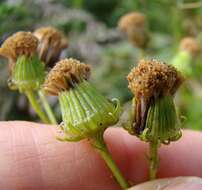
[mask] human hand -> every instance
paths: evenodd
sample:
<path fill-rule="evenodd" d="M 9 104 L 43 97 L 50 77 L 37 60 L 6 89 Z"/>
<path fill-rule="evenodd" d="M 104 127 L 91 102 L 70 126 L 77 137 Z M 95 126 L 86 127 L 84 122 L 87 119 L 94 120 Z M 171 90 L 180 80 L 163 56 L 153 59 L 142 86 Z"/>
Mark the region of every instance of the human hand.
<path fill-rule="evenodd" d="M 134 187 L 129 189 L 130 190 L 201 190 L 202 186 L 202 179 L 197 177 L 177 177 L 175 178 L 169 178 L 159 179 L 143 183 Z"/>
<path fill-rule="evenodd" d="M 0 190 L 7 190 L 26 189 L 31 190 L 68 190 L 95 190 L 118 190 L 119 187 L 112 177 L 110 171 L 100 157 L 96 150 L 92 148 L 86 140 L 76 143 L 60 142 L 55 139 L 56 130 L 51 126 L 26 122 L 0 122 L 0 148 L 1 152 L 0 161 Z M 158 175 L 158 177 L 195 176 L 202 177 L 202 133 L 187 130 L 183 132 L 183 137 L 178 141 L 168 146 L 162 146 L 159 152 L 161 160 Z M 124 129 L 112 128 L 106 131 L 105 136 L 106 141 L 114 159 L 127 179 L 134 184 L 140 183 L 147 180 L 148 161 L 145 154 L 148 150 L 147 144 L 138 140 L 135 136 L 130 136 Z M 188 185 L 179 188 L 189 190 L 194 189 L 202 189 L 202 183 L 194 182 L 195 186 Z M 153 190 L 150 188 L 137 186 L 135 190 Z M 164 188 L 164 190 L 174 190 L 174 185 L 170 188 Z M 154 189 L 158 189 L 156 185 Z"/>

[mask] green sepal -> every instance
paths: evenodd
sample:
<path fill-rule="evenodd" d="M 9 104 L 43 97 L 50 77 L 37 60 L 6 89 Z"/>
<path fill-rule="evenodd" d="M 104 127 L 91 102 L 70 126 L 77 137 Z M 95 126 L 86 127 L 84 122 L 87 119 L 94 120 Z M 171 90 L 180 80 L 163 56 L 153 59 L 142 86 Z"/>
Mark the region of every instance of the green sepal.
<path fill-rule="evenodd" d="M 83 81 L 75 86 L 75 87 L 67 91 L 62 92 L 59 94 L 59 98 L 60 106 L 62 114 L 63 121 L 62 126 L 63 130 L 67 137 L 66 140 L 70 139 L 74 140 L 80 140 L 86 138 L 92 138 L 98 133 L 105 130 L 109 126 L 116 124 L 118 122 L 121 110 L 119 102 L 116 98 L 111 101 L 108 100 L 103 96 L 87 81 Z"/>
<path fill-rule="evenodd" d="M 175 56 L 171 62 L 172 65 L 184 75 L 184 76 L 189 77 L 191 76 L 193 71 L 192 72 L 192 67 L 191 63 L 192 61 L 192 56 L 186 51 L 179 51 L 177 55 Z"/>
<path fill-rule="evenodd" d="M 177 140 L 181 137 L 180 122 L 178 118 L 172 96 L 166 96 L 159 98 L 152 102 L 148 111 L 145 129 L 144 130 L 140 136 L 142 140 L 151 142 L 154 141 L 159 140 L 161 143 L 168 144 L 172 141 L 176 141 Z"/>
<path fill-rule="evenodd" d="M 19 89 L 19 91 L 23 92 L 29 90 L 34 90 L 39 89 L 41 85 L 44 81 L 45 77 L 45 69 L 44 65 L 39 59 L 37 56 L 29 57 L 24 56 L 20 56 L 17 60 L 17 61 L 13 69 L 13 73 L 11 77 L 11 80 L 9 86 L 14 87 L 16 88 L 10 88 L 13 89 Z"/>

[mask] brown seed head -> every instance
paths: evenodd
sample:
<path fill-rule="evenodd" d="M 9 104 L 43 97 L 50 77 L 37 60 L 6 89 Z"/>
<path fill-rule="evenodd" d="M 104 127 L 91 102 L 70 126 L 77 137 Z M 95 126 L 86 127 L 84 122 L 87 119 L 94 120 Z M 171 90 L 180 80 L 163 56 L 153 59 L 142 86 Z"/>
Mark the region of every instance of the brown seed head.
<path fill-rule="evenodd" d="M 122 31 L 126 33 L 130 42 L 136 46 L 140 47 L 141 48 L 145 48 L 149 40 L 149 36 L 146 27 L 146 20 L 144 14 L 137 12 L 131 12 L 121 17 L 119 21 L 118 26 L 120 29 Z"/>
<path fill-rule="evenodd" d="M 31 34 L 33 33 L 29 32 L 25 32 L 21 31 L 23 32 L 18 32 L 6 39 L 2 45 L 0 49 L 0 55 L 8 59 L 10 64 L 9 65 L 11 70 L 17 59 L 18 57 L 22 55 L 29 56 L 33 56 L 36 52 L 38 41 L 36 37 Z"/>
<path fill-rule="evenodd" d="M 191 37 L 186 37 L 182 39 L 180 45 L 180 50 L 187 51 L 189 53 L 193 56 L 197 55 L 200 51 L 200 46 L 198 42 L 197 42 L 195 38 Z"/>
<path fill-rule="evenodd" d="M 133 68 L 131 72 L 129 74 L 127 78 L 129 82 L 129 87 L 134 94 L 136 98 L 145 97 L 143 98 L 148 100 L 153 97 L 156 98 L 163 95 L 173 95 L 176 91 L 182 82 L 183 78 L 179 72 L 172 66 L 155 60 L 151 60 L 147 61 L 145 60 L 141 60 L 136 68 Z"/>
<path fill-rule="evenodd" d="M 144 14 L 137 12 L 132 12 L 127 14 L 126 14 L 121 17 L 119 21 L 118 26 L 122 31 L 127 32 L 130 27 L 135 25 L 137 27 L 144 27 L 145 25 L 145 18 Z"/>
<path fill-rule="evenodd" d="M 58 92 L 69 90 L 69 89 L 74 87 L 75 85 L 75 83 L 79 83 L 83 81 L 84 80 L 88 80 L 90 75 L 90 66 L 79 61 L 75 59 L 69 58 L 71 59 L 65 59 L 58 62 L 49 73 L 46 80 L 44 84 L 44 90 L 49 94 L 53 95 L 57 95 L 60 93 Z"/>
<path fill-rule="evenodd" d="M 50 64 L 54 64 L 57 60 L 58 61 L 60 54 L 62 50 L 68 47 L 68 43 L 66 38 L 65 38 L 64 34 L 55 28 L 49 26 L 47 27 L 42 27 L 36 30 L 35 29 L 34 35 L 39 39 L 39 43 L 38 50 L 40 58 L 47 64 L 50 66 Z"/>

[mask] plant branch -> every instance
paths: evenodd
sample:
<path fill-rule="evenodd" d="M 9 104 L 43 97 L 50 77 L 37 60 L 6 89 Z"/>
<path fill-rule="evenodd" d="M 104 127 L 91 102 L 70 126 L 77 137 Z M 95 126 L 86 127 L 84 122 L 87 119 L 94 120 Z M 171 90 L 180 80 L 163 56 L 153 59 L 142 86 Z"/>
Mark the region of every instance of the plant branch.
<path fill-rule="evenodd" d="M 36 97 L 33 91 L 29 90 L 27 90 L 26 92 L 25 90 L 25 95 L 26 95 L 29 101 L 33 108 L 40 118 L 44 123 L 50 123 L 49 120 L 46 115 L 41 108 L 39 103 L 38 102 Z"/>
<path fill-rule="evenodd" d="M 126 180 L 121 173 L 121 172 L 117 166 L 108 150 L 104 141 L 103 137 L 99 137 L 101 138 L 94 138 L 92 142 L 92 144 L 96 147 L 97 151 L 98 151 L 105 162 L 112 172 L 117 182 L 118 182 L 122 189 L 126 189 L 130 187 L 130 186 Z"/>
<path fill-rule="evenodd" d="M 158 140 L 156 141 L 150 142 L 150 161 L 149 176 L 150 180 L 152 180 L 156 178 L 157 171 L 159 163 L 158 152 L 158 147 L 159 145 Z"/>
<path fill-rule="evenodd" d="M 45 96 L 43 91 L 41 90 L 39 90 L 38 93 L 40 100 L 42 103 L 45 111 L 52 125 L 53 124 L 57 124 L 57 122 L 54 114 Z"/>

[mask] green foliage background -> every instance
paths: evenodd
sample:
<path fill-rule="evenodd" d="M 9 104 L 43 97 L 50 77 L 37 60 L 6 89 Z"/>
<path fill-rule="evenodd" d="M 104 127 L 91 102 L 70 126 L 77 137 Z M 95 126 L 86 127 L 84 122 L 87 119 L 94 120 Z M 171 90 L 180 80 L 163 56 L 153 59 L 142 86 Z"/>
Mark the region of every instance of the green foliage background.
<path fill-rule="evenodd" d="M 0 21 L 1 25 L 0 30 L 1 42 L 8 36 L 13 33 L 20 30 L 33 30 L 38 27 L 45 25 L 53 25 L 64 31 L 68 37 L 69 41 L 69 47 L 66 53 L 66 57 L 74 57 L 93 65 L 92 81 L 100 91 L 110 98 L 115 97 L 119 98 L 123 103 L 129 101 L 132 96 L 127 87 L 127 83 L 126 76 L 132 67 L 136 65 L 139 59 L 140 51 L 129 43 L 126 38 L 122 37 L 117 29 L 117 23 L 120 17 L 126 13 L 132 11 L 141 11 L 146 15 L 151 36 L 151 40 L 149 48 L 146 53 L 146 58 L 157 58 L 168 63 L 177 52 L 180 39 L 186 36 L 195 36 L 201 44 L 202 40 L 202 7 L 189 9 L 182 9 L 184 3 L 196 2 L 198 1 L 166 0 L 70 0 L 39 0 L 33 1 L 29 0 L 5 1 L 0 2 Z M 193 64 L 194 73 L 189 84 L 185 84 L 189 90 L 179 92 L 183 105 L 180 105 L 179 112 L 186 117 L 183 127 L 202 130 L 202 82 L 202 57 L 200 54 Z M 25 98 L 16 92 L 12 92 L 8 89 L 6 81 L 8 77 L 7 70 L 7 65 L 5 60 L 1 59 L 0 66 L 0 120 L 14 120 L 23 119 L 32 120 L 37 118 L 30 109 Z M 56 112 L 60 115 L 55 100 L 51 100 Z"/>

